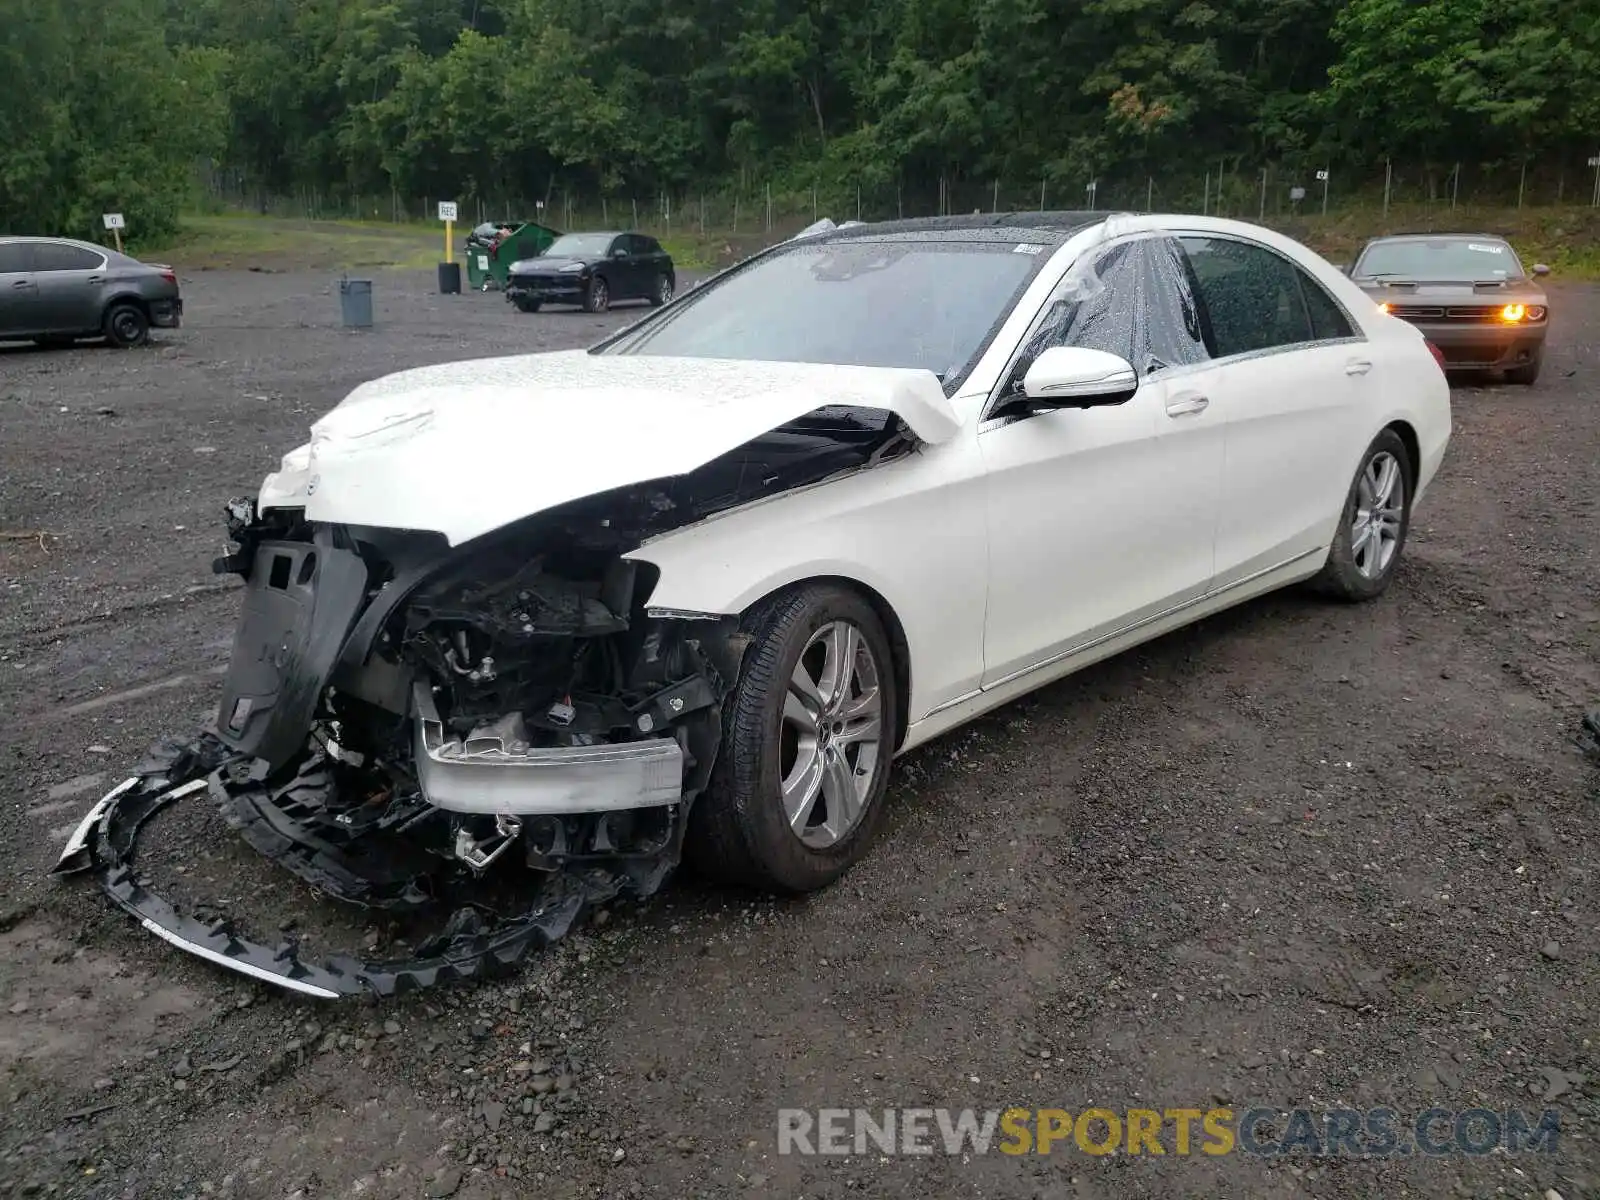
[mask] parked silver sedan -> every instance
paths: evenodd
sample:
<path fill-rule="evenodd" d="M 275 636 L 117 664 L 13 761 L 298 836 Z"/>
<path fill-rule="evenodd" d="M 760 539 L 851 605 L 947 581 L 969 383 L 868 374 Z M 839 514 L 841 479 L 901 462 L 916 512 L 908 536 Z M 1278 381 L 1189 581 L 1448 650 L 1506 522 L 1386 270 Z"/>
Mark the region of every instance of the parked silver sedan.
<path fill-rule="evenodd" d="M 143 263 L 125 254 L 91 243 L 59 238 L 0 237 L 0 340 L 34 340 L 43 345 L 68 344 L 79 338 L 102 337 L 120 347 L 145 343 L 152 327 L 176 328 L 181 322 L 182 301 L 176 275 L 170 267 Z"/>
<path fill-rule="evenodd" d="M 1548 322 L 1549 303 L 1545 289 L 1534 280 L 1549 274 L 1549 267 L 1535 263 L 1529 276 L 1512 247 L 1503 238 L 1481 234 L 1419 234 L 1382 237 L 1368 241 L 1348 273 L 1387 313 L 1418 326 L 1440 354 L 1447 370 L 1498 370 L 1512 383 L 1532 385 L 1539 376 Z"/>

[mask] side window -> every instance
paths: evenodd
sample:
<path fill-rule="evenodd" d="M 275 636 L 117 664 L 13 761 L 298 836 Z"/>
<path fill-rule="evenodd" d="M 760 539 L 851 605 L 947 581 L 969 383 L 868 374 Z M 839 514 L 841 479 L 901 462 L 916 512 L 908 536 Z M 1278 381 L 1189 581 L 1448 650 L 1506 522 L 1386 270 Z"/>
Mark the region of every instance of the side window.
<path fill-rule="evenodd" d="M 1051 346 L 1066 345 L 1103 350 L 1126 358 L 1143 377 L 1170 367 L 1203 361 L 1209 357 L 1203 336 L 1200 314 L 1180 247 L 1175 239 L 1152 237 L 1114 244 L 1095 258 L 1089 271 L 1071 270 L 1028 339 L 1012 376 L 1015 387 L 1038 354 Z"/>
<path fill-rule="evenodd" d="M 1221 357 L 1305 343 L 1313 339 L 1312 327 L 1297 266 L 1264 247 L 1230 239 L 1192 235 L 1180 239 L 1194 271 L 1200 297 L 1208 313 L 1215 355 Z"/>
<path fill-rule="evenodd" d="M 33 244 L 22 242 L 11 242 L 9 243 L 0 243 L 0 273 L 24 273 L 33 270 Z"/>
<path fill-rule="evenodd" d="M 607 256 L 615 256 L 619 250 L 632 254 L 631 237 L 625 234 L 616 236 L 609 245 L 607 251 Z"/>
<path fill-rule="evenodd" d="M 635 235 L 636 253 L 651 255 L 662 253 L 659 243 L 652 237 L 641 235 Z"/>
<path fill-rule="evenodd" d="M 1356 333 L 1344 311 L 1319 283 L 1303 271 L 1299 271 L 1302 288 L 1309 312 L 1313 335 L 1318 340 L 1333 340 L 1355 337 Z"/>
<path fill-rule="evenodd" d="M 58 271 L 85 271 L 99 268 L 104 256 L 83 248 L 55 243 L 40 243 L 35 246 L 35 270 L 43 272 Z"/>

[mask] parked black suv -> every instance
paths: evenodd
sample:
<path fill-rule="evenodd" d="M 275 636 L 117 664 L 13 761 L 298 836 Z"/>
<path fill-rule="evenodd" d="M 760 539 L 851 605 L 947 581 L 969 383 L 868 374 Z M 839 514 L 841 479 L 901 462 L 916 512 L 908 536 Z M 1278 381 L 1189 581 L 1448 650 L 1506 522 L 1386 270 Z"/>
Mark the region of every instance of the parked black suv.
<path fill-rule="evenodd" d="M 508 279 L 505 296 L 523 312 L 535 312 L 545 303 L 578 305 L 588 312 L 604 312 L 614 300 L 645 300 L 655 307 L 671 301 L 676 286 L 673 260 L 652 236 L 629 232 L 566 233 L 556 239 L 542 255 L 513 264 Z"/>

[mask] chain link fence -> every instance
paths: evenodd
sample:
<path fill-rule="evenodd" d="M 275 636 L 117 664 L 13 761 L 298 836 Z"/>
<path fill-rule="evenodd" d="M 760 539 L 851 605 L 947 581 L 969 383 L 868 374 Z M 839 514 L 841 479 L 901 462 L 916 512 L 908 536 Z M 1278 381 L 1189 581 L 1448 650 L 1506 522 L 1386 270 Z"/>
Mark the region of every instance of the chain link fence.
<path fill-rule="evenodd" d="M 976 212 L 1081 209 L 1198 213 L 1277 223 L 1322 216 L 1410 217 L 1431 225 L 1449 224 L 1452 212 L 1562 207 L 1600 207 L 1600 168 L 1594 160 L 1578 157 L 1497 164 L 1390 162 L 1367 167 L 1258 165 L 1228 158 L 1197 174 L 1110 172 L 1092 179 L 991 179 L 948 177 L 918 184 L 882 182 L 751 183 L 743 187 L 677 188 L 646 194 L 596 192 L 555 184 L 541 197 L 463 193 L 448 197 L 358 194 L 304 187 L 291 194 L 265 194 L 238 171 L 204 171 L 201 188 L 212 205 L 298 219 L 410 222 L 435 220 L 438 199 L 456 199 L 462 226 L 502 220 L 538 220 L 559 229 L 634 227 L 672 234 L 749 235 L 785 233 L 819 218 L 874 220 Z"/>

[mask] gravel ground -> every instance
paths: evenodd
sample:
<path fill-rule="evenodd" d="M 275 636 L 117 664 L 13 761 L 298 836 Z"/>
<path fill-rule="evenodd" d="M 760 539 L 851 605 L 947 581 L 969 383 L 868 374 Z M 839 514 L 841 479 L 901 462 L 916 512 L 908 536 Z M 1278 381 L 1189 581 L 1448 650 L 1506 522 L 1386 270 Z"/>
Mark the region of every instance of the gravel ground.
<path fill-rule="evenodd" d="M 0 350 L 0 991 L 0 1195 L 779 1197 L 1563 1196 L 1600 1196 L 1600 842 L 1596 772 L 1569 743 L 1581 709 L 1600 698 L 1600 290 L 1558 288 L 1552 351 L 1540 386 L 1459 389 L 1455 442 L 1386 599 L 1353 609 L 1286 594 L 1256 602 L 1079 675 L 902 760 L 884 837 L 872 857 L 825 895 L 783 904 L 682 881 L 646 906 L 619 906 L 509 980 L 374 1005 L 322 1006 L 256 988 L 169 949 L 110 908 L 93 887 L 43 878 L 71 823 L 158 735 L 189 732 L 215 703 L 237 601 L 211 574 L 223 499 L 245 492 L 349 387 L 390 370 L 457 358 L 584 344 L 631 315 L 515 314 L 495 296 L 437 297 L 426 273 L 379 274 L 374 331 L 340 331 L 334 281 L 307 273 L 212 273 L 184 281 L 191 321 L 143 352 Z M 776 1154 L 777 1109 L 788 1106 L 1093 1106 L 1557 1109 L 1564 1125 L 1557 1154 L 1369 1161 L 1116 1155 L 806 1158 Z M 158 870 L 331 937 L 348 919 L 262 865 L 193 809 L 198 826 L 163 827 L 149 851 Z"/>

